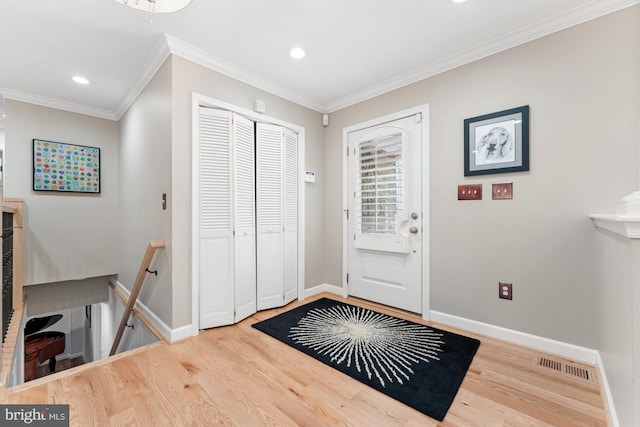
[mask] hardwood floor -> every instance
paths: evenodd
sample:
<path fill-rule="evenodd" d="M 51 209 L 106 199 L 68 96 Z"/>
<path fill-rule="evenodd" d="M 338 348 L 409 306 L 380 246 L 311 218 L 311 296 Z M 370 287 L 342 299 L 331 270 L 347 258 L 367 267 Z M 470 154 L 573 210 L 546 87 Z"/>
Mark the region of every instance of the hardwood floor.
<path fill-rule="evenodd" d="M 473 334 L 482 342 L 462 385 L 444 421 L 438 422 L 311 358 L 252 328 L 251 324 L 301 304 L 297 301 L 286 308 L 260 312 L 236 325 L 208 330 L 195 337 L 171 345 L 161 342 L 98 362 L 77 367 L 9 390 L 7 403 L 34 404 L 70 404 L 71 426 L 137 425 L 142 426 L 201 426 L 224 425 L 251 426 L 492 426 L 606 426 L 607 422 L 594 367 L 577 366 L 589 374 L 589 380 L 537 365 L 539 354 L 535 351 Z M 351 304 L 361 305 L 421 323 L 421 319 L 413 315 L 355 299 L 348 299 Z M 542 355 L 551 360 L 551 367 L 568 362 L 549 355 Z M 343 300 L 333 295 L 321 294 L 304 302 L 323 296 Z M 433 326 L 461 333 L 454 329 L 433 323 Z"/>

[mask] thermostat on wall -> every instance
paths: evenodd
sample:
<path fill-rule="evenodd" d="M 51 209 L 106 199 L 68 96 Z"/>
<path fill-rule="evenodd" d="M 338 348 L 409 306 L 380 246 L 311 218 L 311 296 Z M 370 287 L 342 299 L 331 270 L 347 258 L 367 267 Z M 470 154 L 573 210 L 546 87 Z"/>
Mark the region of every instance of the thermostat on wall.
<path fill-rule="evenodd" d="M 305 174 L 305 182 L 311 183 L 315 183 L 316 182 L 315 173 L 314 171 L 306 171 Z"/>

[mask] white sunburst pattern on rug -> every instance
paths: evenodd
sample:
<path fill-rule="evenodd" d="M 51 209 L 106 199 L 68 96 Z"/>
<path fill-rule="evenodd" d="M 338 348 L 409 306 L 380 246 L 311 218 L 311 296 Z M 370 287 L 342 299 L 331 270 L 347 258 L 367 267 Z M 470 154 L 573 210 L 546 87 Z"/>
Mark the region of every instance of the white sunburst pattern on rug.
<path fill-rule="evenodd" d="M 403 384 L 414 374 L 412 366 L 421 362 L 438 361 L 443 343 L 441 334 L 427 327 L 356 306 L 344 305 L 337 305 L 327 308 L 310 310 L 296 325 L 290 328 L 289 337 L 296 343 L 314 350 L 319 354 L 330 356 L 331 362 L 339 365 L 346 362 L 347 367 L 354 365 L 358 372 L 366 371 L 369 381 L 374 375 L 384 388 L 387 382 Z"/>

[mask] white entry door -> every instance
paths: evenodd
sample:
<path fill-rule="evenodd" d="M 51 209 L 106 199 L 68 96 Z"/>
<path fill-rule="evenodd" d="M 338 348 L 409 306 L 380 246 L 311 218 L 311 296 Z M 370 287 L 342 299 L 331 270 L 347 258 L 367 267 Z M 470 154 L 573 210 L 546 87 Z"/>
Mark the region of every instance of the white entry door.
<path fill-rule="evenodd" d="M 348 249 L 348 287 L 350 295 L 418 313 L 422 313 L 422 225 L 421 174 L 422 113 L 389 122 L 352 131 L 347 134 L 348 144 Z"/>

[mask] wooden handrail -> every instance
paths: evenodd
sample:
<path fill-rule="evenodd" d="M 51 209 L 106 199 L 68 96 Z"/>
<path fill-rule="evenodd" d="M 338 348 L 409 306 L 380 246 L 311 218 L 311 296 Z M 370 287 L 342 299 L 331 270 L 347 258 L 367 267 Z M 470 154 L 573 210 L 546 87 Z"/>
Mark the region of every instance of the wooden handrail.
<path fill-rule="evenodd" d="M 156 240 L 154 241 L 150 241 L 147 248 L 139 269 L 136 279 L 123 315 L 110 352 L 110 356 L 115 354 L 119 345 L 127 322 L 136 302 L 149 266 L 157 249 L 164 248 L 166 243 L 162 240 Z"/>

